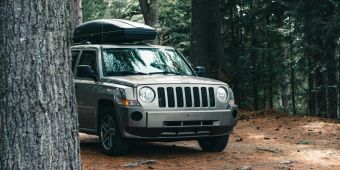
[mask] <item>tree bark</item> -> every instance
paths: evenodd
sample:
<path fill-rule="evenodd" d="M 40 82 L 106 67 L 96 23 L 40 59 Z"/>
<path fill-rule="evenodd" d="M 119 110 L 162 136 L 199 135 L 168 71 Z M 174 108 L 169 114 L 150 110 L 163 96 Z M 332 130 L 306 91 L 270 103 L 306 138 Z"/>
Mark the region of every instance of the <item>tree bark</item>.
<path fill-rule="evenodd" d="M 295 96 L 296 98 L 295 93 L 295 71 L 294 67 L 295 67 L 293 55 L 293 38 L 291 35 L 290 39 L 289 48 L 289 52 L 291 63 L 290 71 L 291 81 L 291 95 L 292 103 L 293 115 L 296 115 L 296 103 Z"/>
<path fill-rule="evenodd" d="M 72 0 L 72 16 L 73 20 L 72 25 L 72 30 L 74 30 L 76 26 L 82 23 L 83 22 L 82 9 L 82 0 Z"/>
<path fill-rule="evenodd" d="M 220 72 L 224 70 L 225 60 L 223 40 L 223 36 L 221 31 L 222 27 L 222 17 L 223 17 L 220 6 L 224 2 L 221 0 L 193 0 L 192 3 L 192 14 L 191 37 L 191 59 L 192 63 L 196 66 L 200 65 L 205 67 L 207 72 L 207 77 L 209 77 L 222 80 L 224 78 L 218 76 Z"/>
<path fill-rule="evenodd" d="M 250 30 L 251 34 L 251 44 L 252 50 L 250 55 L 250 59 L 252 63 L 252 83 L 253 101 L 253 108 L 254 110 L 258 110 L 259 109 L 258 94 L 258 79 L 260 79 L 258 74 L 257 73 L 257 58 L 256 54 L 257 40 L 257 36 L 256 31 L 257 33 L 256 26 L 256 19 L 255 14 L 252 14 L 251 26 Z M 250 8 L 251 10 L 255 10 L 255 0 L 252 0 L 252 3 Z"/>
<path fill-rule="evenodd" d="M 209 72 L 208 66 L 209 60 L 207 46 L 207 36 L 208 28 L 207 24 L 208 17 L 206 14 L 205 8 L 208 2 L 209 1 L 203 0 L 193 0 L 192 3 L 192 12 L 191 33 L 191 61 L 194 66 L 204 66 L 207 70 Z"/>
<path fill-rule="evenodd" d="M 283 74 L 282 83 L 282 106 L 285 112 L 289 112 L 289 104 L 291 95 L 291 91 L 290 84 L 291 86 L 290 79 L 291 81 L 290 74 L 286 73 L 285 73 Z M 289 44 L 283 44 L 283 57 L 285 62 L 289 62 L 290 61 L 289 50 Z"/>
<path fill-rule="evenodd" d="M 226 5 L 228 8 L 228 10 L 226 14 L 224 14 L 230 17 L 228 24 L 230 29 L 230 43 L 229 41 L 230 46 L 228 51 L 230 58 L 227 60 L 229 60 L 236 71 L 235 76 L 231 76 L 234 78 L 232 78 L 233 90 L 236 95 L 235 96 L 235 100 L 240 108 L 244 105 L 242 105 L 243 100 L 241 99 L 240 80 L 242 80 L 241 68 L 239 66 L 239 56 L 240 56 L 239 52 L 241 51 L 240 44 L 241 44 L 240 40 L 241 26 L 240 28 L 239 14 L 237 11 L 237 4 L 233 1 L 227 1 Z M 242 12 L 242 8 L 240 12 L 241 13 Z M 229 37 L 224 37 L 227 38 Z"/>
<path fill-rule="evenodd" d="M 317 104 L 315 100 L 316 93 L 316 89 L 315 85 L 314 76 L 315 76 L 313 72 L 314 68 L 313 64 L 313 57 L 311 56 L 307 56 L 309 55 L 307 51 L 307 49 L 304 50 L 304 55 L 307 59 L 308 57 L 308 109 L 310 114 L 315 115 L 317 114 Z M 306 48 L 305 46 L 304 48 Z"/>
<path fill-rule="evenodd" d="M 63 0 L 46 1 L 42 0 L 1 0 L 0 5 L 0 69 L 0 158 L 0 169 L 81 169 L 79 146 L 78 123 L 74 93 L 69 44 L 68 21 L 67 3 Z"/>
<path fill-rule="evenodd" d="M 337 118 L 340 119 L 340 88 L 339 90 L 340 84 L 340 53 L 339 46 L 337 46 L 335 50 L 336 64 L 336 83 L 337 81 L 336 86 L 337 87 L 336 89 L 337 103 L 336 101 Z"/>
<path fill-rule="evenodd" d="M 151 26 L 151 27 L 155 27 L 158 21 L 158 0 L 139 0 L 139 4 L 142 12 L 145 24 Z"/>
<path fill-rule="evenodd" d="M 336 46 L 336 42 L 332 41 L 328 41 L 327 46 L 327 48 L 325 52 L 327 56 L 327 76 L 326 78 L 327 82 L 326 87 L 327 95 L 326 93 L 327 101 L 327 117 L 329 118 L 333 118 L 333 119 L 337 118 L 337 94 L 336 96 L 337 88 L 337 77 L 336 79 L 337 65 Z"/>

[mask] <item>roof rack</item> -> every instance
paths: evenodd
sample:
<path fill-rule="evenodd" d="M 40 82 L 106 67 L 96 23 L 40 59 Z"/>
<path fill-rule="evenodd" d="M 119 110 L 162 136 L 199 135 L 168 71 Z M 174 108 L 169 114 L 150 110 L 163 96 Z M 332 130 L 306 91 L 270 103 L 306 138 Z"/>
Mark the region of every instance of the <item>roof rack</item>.
<path fill-rule="evenodd" d="M 102 20 L 97 20 L 86 22 L 80 25 L 75 28 L 73 40 L 73 44 L 84 44 L 84 42 L 89 42 L 92 44 L 96 44 L 129 43 L 139 42 L 149 40 L 155 40 L 157 33 L 155 29 L 149 26 L 135 22 L 119 19 L 100 19 Z"/>

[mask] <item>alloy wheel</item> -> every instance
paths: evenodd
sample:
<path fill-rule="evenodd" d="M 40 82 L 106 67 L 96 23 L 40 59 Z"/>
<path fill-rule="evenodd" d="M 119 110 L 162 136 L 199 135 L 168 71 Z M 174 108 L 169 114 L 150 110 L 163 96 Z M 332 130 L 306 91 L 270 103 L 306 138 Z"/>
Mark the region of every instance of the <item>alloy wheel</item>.
<path fill-rule="evenodd" d="M 114 143 L 114 138 L 116 134 L 115 124 L 113 119 L 111 115 L 107 114 L 108 115 L 105 115 L 101 123 L 101 141 L 103 146 L 106 150 L 110 150 L 113 147 Z"/>

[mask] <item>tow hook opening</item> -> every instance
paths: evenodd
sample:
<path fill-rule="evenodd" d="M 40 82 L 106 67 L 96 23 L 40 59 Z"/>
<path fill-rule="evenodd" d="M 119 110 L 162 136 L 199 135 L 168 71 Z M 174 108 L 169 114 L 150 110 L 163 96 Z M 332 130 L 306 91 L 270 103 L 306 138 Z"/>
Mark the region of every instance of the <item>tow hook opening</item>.
<path fill-rule="evenodd" d="M 238 115 L 238 111 L 237 110 L 233 110 L 232 113 L 232 117 L 235 121 L 237 119 Z"/>

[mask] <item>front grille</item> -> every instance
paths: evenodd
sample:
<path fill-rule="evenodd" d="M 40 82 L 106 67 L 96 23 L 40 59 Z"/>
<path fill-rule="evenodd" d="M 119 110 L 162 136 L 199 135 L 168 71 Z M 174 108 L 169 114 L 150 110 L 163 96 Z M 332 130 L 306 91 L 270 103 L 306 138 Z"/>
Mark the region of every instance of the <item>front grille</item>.
<path fill-rule="evenodd" d="M 163 88 L 165 87 L 158 87 L 157 90 L 158 99 L 159 107 L 163 108 L 167 107 L 171 108 L 178 107 L 215 107 L 215 99 L 214 88 L 212 87 L 169 87 Z"/>

